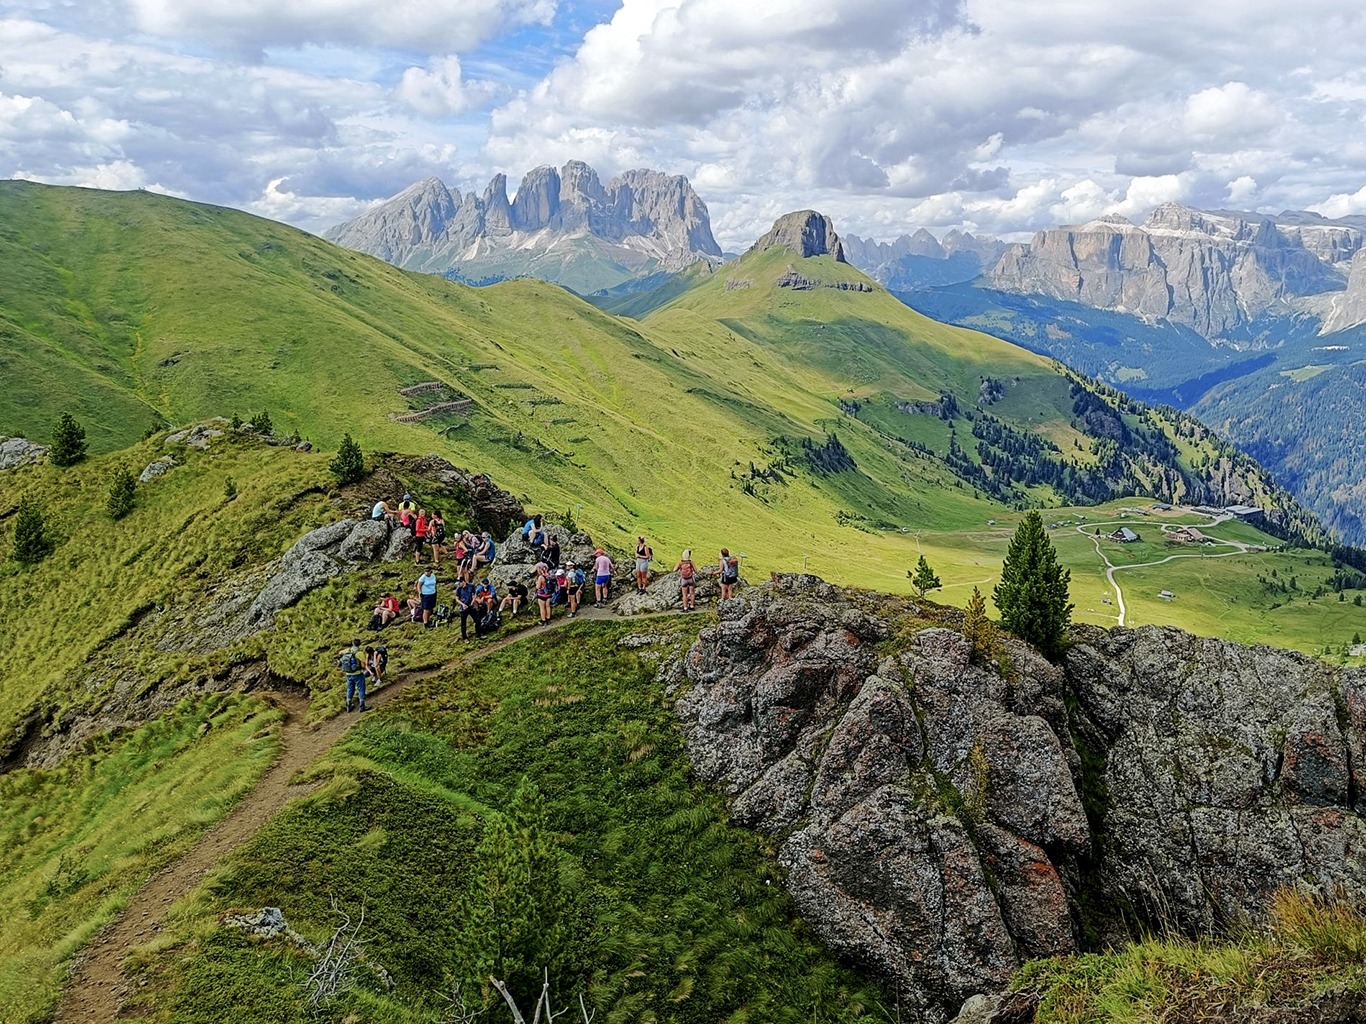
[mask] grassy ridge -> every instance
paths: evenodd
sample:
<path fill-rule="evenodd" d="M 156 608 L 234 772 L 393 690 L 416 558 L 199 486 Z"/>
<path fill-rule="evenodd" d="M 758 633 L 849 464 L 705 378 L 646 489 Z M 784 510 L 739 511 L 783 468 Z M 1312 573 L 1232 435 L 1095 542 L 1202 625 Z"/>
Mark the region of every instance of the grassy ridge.
<path fill-rule="evenodd" d="M 294 926 L 317 941 L 334 927 L 331 896 L 353 911 L 366 902 L 370 955 L 392 972 L 398 985 L 390 995 L 363 978 L 357 993 L 324 1012 L 323 1020 L 438 1021 L 459 927 L 458 902 L 470 874 L 473 851 L 491 813 L 505 808 L 523 776 L 540 787 L 569 915 L 564 966 L 553 980 L 563 1003 L 581 991 L 603 1021 L 843 1021 L 861 1018 L 886 1000 L 883 994 L 834 961 L 796 916 L 760 838 L 726 824 L 723 799 L 694 780 L 654 668 L 616 644 L 633 627 L 583 624 L 514 645 L 456 673 L 423 683 L 362 723 L 314 773 L 323 786 L 316 795 L 290 807 L 178 909 L 178 931 L 160 944 L 177 946 L 175 957 L 143 957 L 150 981 L 139 1010 L 146 1021 L 308 1021 L 297 979 L 299 955 L 278 944 L 259 947 L 214 926 L 226 907 L 279 905 Z M 675 629 L 665 621 L 650 630 L 666 637 Z"/>

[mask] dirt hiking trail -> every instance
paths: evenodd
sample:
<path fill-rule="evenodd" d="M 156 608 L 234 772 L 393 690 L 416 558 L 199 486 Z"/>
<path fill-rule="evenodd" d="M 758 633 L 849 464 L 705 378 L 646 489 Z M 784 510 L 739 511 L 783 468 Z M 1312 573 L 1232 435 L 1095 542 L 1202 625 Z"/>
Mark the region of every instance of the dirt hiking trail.
<path fill-rule="evenodd" d="M 312 785 L 291 785 L 290 780 L 333 746 L 363 714 L 345 713 L 308 725 L 309 700 L 297 693 L 273 692 L 264 695 L 287 713 L 281 732 L 282 751 L 277 761 L 228 815 L 202 837 L 186 855 L 151 878 L 110 925 L 106 926 L 78 957 L 54 1014 L 54 1024 L 113 1024 L 131 991 L 121 966 L 132 949 L 152 941 L 162 929 L 170 906 L 197 886 L 211 869 L 254 835 L 290 801 L 313 792 Z M 560 617 L 544 628 L 534 625 L 469 650 L 439 666 L 400 674 L 371 695 L 366 703 L 374 707 L 382 706 L 410 685 L 484 658 L 499 649 L 568 624 L 568 618 Z M 672 612 L 620 617 L 606 609 L 582 608 L 575 620 L 614 621 L 668 617 Z"/>

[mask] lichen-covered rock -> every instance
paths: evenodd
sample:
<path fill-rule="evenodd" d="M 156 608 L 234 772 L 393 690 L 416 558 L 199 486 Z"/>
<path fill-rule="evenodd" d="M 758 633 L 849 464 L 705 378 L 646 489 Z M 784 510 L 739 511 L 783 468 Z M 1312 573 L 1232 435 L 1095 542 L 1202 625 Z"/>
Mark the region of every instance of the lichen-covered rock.
<path fill-rule="evenodd" d="M 316 550 L 307 550 L 283 562 L 281 567 L 260 592 L 249 609 L 246 618 L 246 626 L 252 631 L 269 626 L 278 612 L 294 604 L 307 593 L 342 571 L 342 563 Z"/>
<path fill-rule="evenodd" d="M 555 522 L 546 519 L 542 524 L 548 536 L 559 538 L 561 547 L 560 564 L 564 565 L 572 562 L 592 575 L 595 545 L 590 535 L 583 532 L 572 532 Z M 521 532 L 526 519 L 521 519 L 498 547 L 497 557 L 500 562 L 531 565 L 541 560 L 540 548 L 533 549 Z"/>
<path fill-rule="evenodd" d="M 618 599 L 614 606 L 616 613 L 624 616 L 681 610 L 681 575 L 676 572 L 668 572 L 651 580 L 645 592 L 641 593 L 631 589 Z M 696 577 L 696 597 L 699 605 L 706 604 L 719 595 L 718 575 L 713 566 L 711 572 L 699 571 Z"/>
<path fill-rule="evenodd" d="M 174 458 L 168 455 L 160 458 L 148 464 L 139 476 L 139 482 L 144 484 L 164 474 L 177 464 Z"/>
<path fill-rule="evenodd" d="M 1187 929 L 1204 932 L 1223 919 L 1262 912 L 1267 894 L 1280 885 L 1310 883 L 1326 891 L 1341 888 L 1354 898 L 1366 897 L 1366 823 L 1360 813 L 1358 779 L 1363 738 L 1362 669 L 1336 669 L 1302 655 L 1263 647 L 1248 647 L 1158 627 L 1109 631 L 1077 626 L 1066 664 L 1068 687 L 1076 698 L 1081 735 L 1103 760 L 1103 769 L 1093 783 L 1105 796 L 1103 884 L 1149 913 L 1161 913 Z"/>
<path fill-rule="evenodd" d="M 337 553 L 340 558 L 354 562 L 368 562 L 378 560 L 386 551 L 392 530 L 390 523 L 386 520 L 372 520 L 355 523 L 337 548 Z"/>
<path fill-rule="evenodd" d="M 24 438 L 0 436 L 0 470 L 41 462 L 47 458 L 48 448 Z"/>
<path fill-rule="evenodd" d="M 212 439 L 223 437 L 229 421 L 221 418 L 215 418 L 208 421 L 171 433 L 165 440 L 165 444 L 180 444 L 203 449 L 207 449 Z"/>

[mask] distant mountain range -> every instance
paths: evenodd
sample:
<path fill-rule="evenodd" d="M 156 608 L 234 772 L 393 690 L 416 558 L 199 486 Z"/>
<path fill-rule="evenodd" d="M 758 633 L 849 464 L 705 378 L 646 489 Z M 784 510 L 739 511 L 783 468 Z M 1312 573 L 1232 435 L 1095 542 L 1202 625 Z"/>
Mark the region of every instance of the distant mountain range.
<path fill-rule="evenodd" d="M 527 173 L 509 201 L 506 175 L 496 174 L 481 194 L 450 189 L 436 177 L 421 180 L 363 215 L 326 231 L 325 238 L 402 267 L 474 282 L 535 276 L 586 293 L 607 289 L 649 274 L 679 270 L 699 260 L 721 261 L 722 253 L 712 234 L 708 209 L 684 177 L 647 169 L 627 171 L 603 185 L 596 171 L 585 163 L 571 160 L 560 170 L 545 165 Z"/>
<path fill-rule="evenodd" d="M 1029 243 L 1009 245 L 975 238 L 978 273 L 953 232 L 940 242 L 922 230 L 887 244 L 845 239 L 849 257 L 918 310 L 943 321 L 984 330 L 1055 358 L 1140 398 L 1191 410 L 1247 448 L 1342 535 L 1355 542 L 1366 540 L 1366 518 L 1360 502 L 1366 489 L 1366 400 L 1361 361 L 1366 355 L 1366 217 L 1329 218 L 1294 210 L 1273 216 L 1163 204 L 1138 225 L 1117 216 L 1039 231 Z"/>

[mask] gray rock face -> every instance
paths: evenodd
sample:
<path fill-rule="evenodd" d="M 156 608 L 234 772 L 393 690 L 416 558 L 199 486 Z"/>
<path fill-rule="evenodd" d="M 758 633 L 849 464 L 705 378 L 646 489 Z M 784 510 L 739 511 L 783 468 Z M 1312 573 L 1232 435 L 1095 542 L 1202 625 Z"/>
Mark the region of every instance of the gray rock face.
<path fill-rule="evenodd" d="M 503 536 L 513 524 L 520 525 L 526 518 L 521 502 L 508 491 L 496 487 L 486 474 L 466 471 L 433 454 L 410 457 L 393 456 L 388 461 L 388 468 L 402 476 L 410 475 L 430 480 L 451 491 L 468 517 L 482 531 L 487 531 L 495 538 Z M 449 512 L 454 506 L 447 504 L 438 506 Z"/>
<path fill-rule="evenodd" d="M 1083 225 L 1039 231 L 1028 245 L 1012 245 L 986 275 L 988 285 L 1007 291 L 1038 294 L 1154 319 L 1163 318 L 1191 327 L 1209 339 L 1229 338 L 1260 315 L 1278 312 L 1289 315 L 1307 298 L 1346 289 L 1351 261 L 1366 241 L 1366 230 L 1354 223 L 1329 221 L 1306 214 L 1286 214 L 1273 218 L 1255 214 L 1209 213 L 1170 203 L 1157 207 L 1140 228 L 1119 216 L 1104 217 Z M 1353 318 L 1356 301 L 1346 303 L 1340 320 L 1331 318 L 1336 331 Z"/>
<path fill-rule="evenodd" d="M 164 474 L 177 464 L 173 457 L 167 455 L 148 464 L 141 473 L 138 479 L 140 483 L 147 483 L 151 480 Z"/>
<path fill-rule="evenodd" d="M 996 264 L 1008 247 L 1006 243 L 986 236 L 978 237 L 966 232 L 950 231 L 940 241 L 923 227 L 912 234 L 904 234 L 889 243 L 847 234 L 840 237 L 848 261 L 888 288 L 899 290 L 912 290 L 919 287 L 945 285 L 971 280 Z"/>
<path fill-rule="evenodd" d="M 1327 334 L 1348 329 L 1366 323 L 1366 247 L 1357 251 L 1349 266 L 1346 286 L 1343 292 L 1332 297 L 1330 309 L 1323 322 L 1321 333 Z"/>
<path fill-rule="evenodd" d="M 8 469 L 43 461 L 47 458 L 48 448 L 24 438 L 0 436 L 0 470 Z"/>
<path fill-rule="evenodd" d="M 559 281 L 560 257 L 574 261 L 569 249 L 605 256 L 633 273 L 680 269 L 700 259 L 720 259 L 721 252 L 711 233 L 708 210 L 684 177 L 648 170 L 626 171 L 603 186 L 595 170 L 580 161 L 570 161 L 560 170 L 541 166 L 527 173 L 509 203 L 505 175 L 495 175 L 482 195 L 459 195 L 434 178 L 416 184 L 360 216 L 325 233 L 329 239 L 403 267 L 431 272 L 454 270 L 472 277 L 491 272 L 510 277 L 522 272 Z"/>
<path fill-rule="evenodd" d="M 1227 916 L 1260 913 L 1266 895 L 1276 887 L 1310 880 L 1327 891 L 1341 886 L 1354 900 L 1366 895 L 1366 824 L 1361 815 L 1361 783 L 1366 780 L 1366 672 L 1360 669 L 1335 669 L 1299 654 L 1194 637 L 1174 629 L 1154 627 L 1109 632 L 1078 626 L 1066 666 L 1069 686 L 1078 703 L 1084 740 L 1104 761 L 1106 855 L 1103 866 L 1108 886 L 1148 913 L 1163 912 L 1191 931 L 1205 931 Z"/>
<path fill-rule="evenodd" d="M 842 244 L 829 217 L 812 210 L 803 210 L 786 214 L 779 218 L 770 230 L 756 242 L 750 252 L 760 252 L 777 247 L 790 248 L 800 259 L 829 254 L 839 262 L 847 262 Z"/>
<path fill-rule="evenodd" d="M 206 450 L 212 440 L 223 436 L 229 424 L 228 420 L 220 417 L 171 433 L 165 440 L 164 444 L 168 445 L 181 444 Z"/>
<path fill-rule="evenodd" d="M 1080 626 L 1063 668 L 1008 640 L 1009 678 L 971 664 L 963 637 L 946 628 L 924 628 L 895 656 L 875 653 L 890 631 L 875 609 L 812 577 L 779 576 L 720 607 L 720 620 L 661 679 L 683 683 L 675 708 L 696 772 L 727 795 L 735 822 L 772 835 L 793 897 L 804 916 L 831 946 L 897 985 L 905 1008 L 937 1024 L 964 1008 L 966 1019 L 1033 1019 L 1008 1000 L 965 1000 L 1000 993 L 1024 958 L 1075 952 L 1078 921 L 1106 930 L 1113 925 L 1096 906 L 1125 906 L 1128 912 L 1203 934 L 1227 917 L 1259 916 L 1274 889 L 1295 882 L 1366 898 L 1366 825 L 1360 804 L 1366 766 L 1366 669 L 1334 669 L 1297 654 L 1197 638 L 1172 629 L 1102 630 Z"/>

